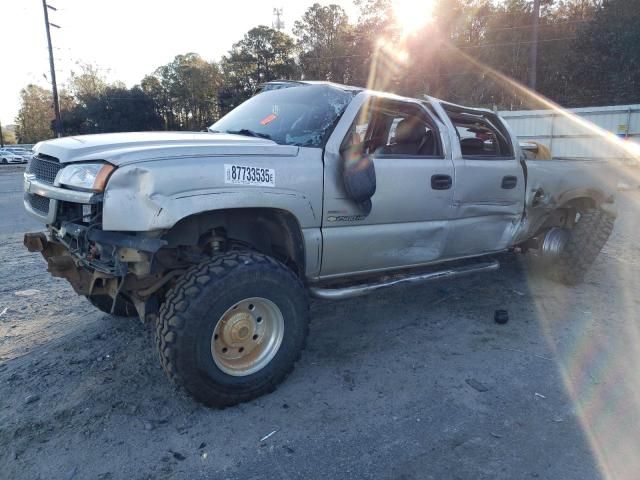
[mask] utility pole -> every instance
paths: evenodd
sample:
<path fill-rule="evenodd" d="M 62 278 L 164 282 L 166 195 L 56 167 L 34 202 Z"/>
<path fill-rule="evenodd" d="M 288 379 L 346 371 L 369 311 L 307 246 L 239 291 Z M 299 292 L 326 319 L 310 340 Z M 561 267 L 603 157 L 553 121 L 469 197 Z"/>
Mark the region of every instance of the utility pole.
<path fill-rule="evenodd" d="M 540 6 L 540 0 L 533 0 L 533 12 L 531 38 L 530 52 L 529 67 L 529 88 L 534 91 L 536 90 L 537 77 L 538 33 Z"/>
<path fill-rule="evenodd" d="M 273 14 L 276 18 L 275 17 L 275 21 L 272 22 L 273 29 L 274 28 L 279 31 L 280 31 L 285 27 L 284 22 L 281 18 L 283 15 L 283 9 L 281 8 L 274 8 L 273 10 Z"/>
<path fill-rule="evenodd" d="M 2 130 L 2 126 L 0 121 L 0 148 L 4 148 L 3 135 Z"/>
<path fill-rule="evenodd" d="M 53 53 L 50 30 L 50 26 L 57 28 L 61 28 L 57 25 L 49 22 L 48 13 L 48 8 L 54 11 L 58 11 L 55 8 L 47 4 L 46 0 L 42 0 L 46 30 L 48 45 L 50 66 L 52 85 L 53 100 L 55 117 L 54 126 L 54 135 L 60 138 L 62 127 L 60 111 L 55 70 Z"/>

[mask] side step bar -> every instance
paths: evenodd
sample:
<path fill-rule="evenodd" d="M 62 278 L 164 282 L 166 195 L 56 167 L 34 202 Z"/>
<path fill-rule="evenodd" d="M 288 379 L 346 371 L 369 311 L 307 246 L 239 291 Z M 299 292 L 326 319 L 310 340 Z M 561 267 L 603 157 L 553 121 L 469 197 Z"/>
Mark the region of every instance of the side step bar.
<path fill-rule="evenodd" d="M 329 300 L 337 300 L 351 298 L 365 295 L 381 289 L 403 284 L 417 284 L 437 280 L 448 279 L 474 273 L 493 271 L 499 269 L 500 265 L 496 259 L 489 262 L 479 263 L 413 275 L 409 275 L 398 278 L 398 277 L 374 283 L 352 285 L 347 287 L 335 288 L 311 287 L 310 292 L 314 298 Z"/>

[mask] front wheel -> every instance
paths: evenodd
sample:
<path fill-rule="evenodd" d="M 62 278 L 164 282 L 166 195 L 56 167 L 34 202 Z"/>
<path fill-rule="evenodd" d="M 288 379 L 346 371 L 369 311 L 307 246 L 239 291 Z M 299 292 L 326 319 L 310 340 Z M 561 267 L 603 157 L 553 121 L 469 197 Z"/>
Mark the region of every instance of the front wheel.
<path fill-rule="evenodd" d="M 247 401 L 274 390 L 292 369 L 303 348 L 308 331 L 308 302 L 305 289 L 293 272 L 276 260 L 256 252 L 231 252 L 218 256 L 189 270 L 170 290 L 160 310 L 156 331 L 156 337 L 161 364 L 170 380 L 183 387 L 198 400 L 210 406 L 224 407 Z"/>

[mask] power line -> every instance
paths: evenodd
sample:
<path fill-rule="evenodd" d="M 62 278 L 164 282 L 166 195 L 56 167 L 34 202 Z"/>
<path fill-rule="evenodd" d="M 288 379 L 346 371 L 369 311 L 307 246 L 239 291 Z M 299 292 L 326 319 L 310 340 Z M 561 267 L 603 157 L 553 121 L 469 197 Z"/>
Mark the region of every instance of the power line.
<path fill-rule="evenodd" d="M 582 24 L 586 24 L 591 23 L 591 21 L 583 20 L 578 20 L 574 21 L 570 21 L 553 23 L 547 23 L 539 24 L 538 28 L 546 28 L 559 27 L 567 25 Z M 519 26 L 502 27 L 492 28 L 488 28 L 484 29 L 484 32 L 495 32 L 499 31 L 512 30 L 531 29 L 533 25 L 517 25 Z"/>
<path fill-rule="evenodd" d="M 458 49 L 462 50 L 486 47 L 506 46 L 513 45 L 529 45 L 533 43 L 532 41 L 521 41 L 517 42 L 491 43 L 482 43 L 477 45 L 463 46 L 457 46 L 444 47 L 447 49 Z M 577 36 L 573 36 L 571 37 L 563 37 L 547 39 L 537 40 L 539 41 L 536 43 L 551 42 L 569 40 L 577 39 Z"/>

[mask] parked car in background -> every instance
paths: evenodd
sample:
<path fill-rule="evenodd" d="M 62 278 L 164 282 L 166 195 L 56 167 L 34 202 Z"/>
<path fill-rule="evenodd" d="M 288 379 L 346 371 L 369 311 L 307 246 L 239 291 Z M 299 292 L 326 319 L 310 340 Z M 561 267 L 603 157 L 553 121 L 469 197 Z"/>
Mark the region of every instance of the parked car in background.
<path fill-rule="evenodd" d="M 23 158 L 23 163 L 25 163 L 33 157 L 33 152 L 22 147 L 5 147 L 5 150 L 7 150 L 12 153 Z"/>
<path fill-rule="evenodd" d="M 23 157 L 12 152 L 6 149 L 0 149 L 0 163 L 3 164 L 23 163 L 27 161 Z"/>

